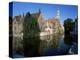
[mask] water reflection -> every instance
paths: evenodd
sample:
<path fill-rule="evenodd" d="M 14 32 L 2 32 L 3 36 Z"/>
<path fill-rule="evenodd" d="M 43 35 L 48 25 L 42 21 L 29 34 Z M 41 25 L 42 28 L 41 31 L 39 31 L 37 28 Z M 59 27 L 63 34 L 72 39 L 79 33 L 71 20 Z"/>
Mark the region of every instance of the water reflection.
<path fill-rule="evenodd" d="M 40 37 L 41 40 L 40 45 L 40 51 L 41 55 L 56 55 L 57 52 L 58 54 L 58 50 L 60 47 L 59 46 L 61 42 L 62 42 L 64 37 L 63 36 L 65 35 L 54 34 L 56 35 L 49 35 Z"/>
<path fill-rule="evenodd" d="M 49 35 L 40 37 L 26 38 L 24 38 L 26 39 L 22 41 L 24 41 L 23 46 L 24 52 L 23 50 L 24 57 L 30 57 L 43 56 L 49 56 L 62 55 L 76 54 L 78 53 L 78 44 L 75 42 L 73 41 L 75 40 L 72 36 L 68 34 L 69 35 L 66 35 L 62 34 L 64 35 L 56 34 L 54 35 Z M 19 55 L 17 54 L 15 55 L 13 56 L 15 56 Z"/>
<path fill-rule="evenodd" d="M 73 53 L 76 54 L 77 54 L 77 43 L 74 44 L 73 40 L 74 41 L 73 37 L 68 34 L 67 36 L 66 34 L 64 38 L 64 35 L 57 34 L 55 35 L 49 35 L 41 37 L 39 38 L 41 39 L 40 46 L 40 55 L 45 56 L 49 56 L 58 55 L 62 55 L 73 54 Z M 70 52 L 70 50 L 71 50 L 71 51 Z M 72 52 L 72 50 L 73 50 L 73 51 Z M 74 53 L 74 52 L 75 52 L 76 53 Z"/>
<path fill-rule="evenodd" d="M 44 36 L 40 37 L 41 41 L 40 44 L 40 48 L 57 48 L 59 44 L 60 39 L 61 41 L 61 36 L 55 35 L 46 35 L 48 36 Z"/>

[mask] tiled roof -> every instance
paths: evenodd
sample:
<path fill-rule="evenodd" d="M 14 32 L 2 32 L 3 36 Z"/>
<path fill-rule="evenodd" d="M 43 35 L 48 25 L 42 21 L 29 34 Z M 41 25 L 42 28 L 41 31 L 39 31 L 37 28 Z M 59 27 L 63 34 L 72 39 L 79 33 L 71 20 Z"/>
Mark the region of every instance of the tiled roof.
<path fill-rule="evenodd" d="M 57 21 L 57 20 L 54 16 L 53 18 L 46 20 L 50 23 L 51 23 L 55 24 Z"/>

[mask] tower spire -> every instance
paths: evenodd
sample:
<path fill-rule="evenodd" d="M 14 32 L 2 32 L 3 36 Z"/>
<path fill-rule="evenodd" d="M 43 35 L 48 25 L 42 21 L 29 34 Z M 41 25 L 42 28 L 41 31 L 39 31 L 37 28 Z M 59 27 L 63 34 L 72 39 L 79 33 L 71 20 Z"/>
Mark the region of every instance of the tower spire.
<path fill-rule="evenodd" d="M 57 12 L 57 18 L 60 19 L 60 11 L 58 7 Z"/>

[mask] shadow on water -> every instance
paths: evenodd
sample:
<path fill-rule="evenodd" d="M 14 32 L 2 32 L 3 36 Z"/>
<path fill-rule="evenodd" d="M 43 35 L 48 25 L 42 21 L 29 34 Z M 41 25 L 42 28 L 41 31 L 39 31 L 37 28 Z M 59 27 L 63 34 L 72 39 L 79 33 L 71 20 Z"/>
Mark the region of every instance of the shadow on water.
<path fill-rule="evenodd" d="M 68 54 L 78 54 L 78 36 L 76 34 L 75 36 L 69 33 L 68 34 L 66 33 L 65 35 L 64 42 L 66 45 L 70 45 L 69 46 Z"/>
<path fill-rule="evenodd" d="M 65 34 L 64 41 L 64 43 L 68 45 L 72 45 L 73 39 L 71 35 L 69 34 Z"/>
<path fill-rule="evenodd" d="M 24 45 L 23 43 L 24 47 L 24 56 L 27 57 L 25 56 L 30 57 L 34 57 L 39 56 L 39 50 L 40 40 L 38 36 L 37 38 L 35 37 L 31 38 L 25 38 Z"/>

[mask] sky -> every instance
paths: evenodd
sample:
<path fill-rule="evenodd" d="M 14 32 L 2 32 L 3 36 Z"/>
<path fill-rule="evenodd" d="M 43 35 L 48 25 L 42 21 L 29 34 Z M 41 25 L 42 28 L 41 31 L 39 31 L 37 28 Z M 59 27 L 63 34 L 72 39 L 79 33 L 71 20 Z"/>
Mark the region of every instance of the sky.
<path fill-rule="evenodd" d="M 60 12 L 60 21 L 63 25 L 64 20 L 68 18 L 72 18 L 74 20 L 78 15 L 78 7 L 74 5 L 67 5 L 55 4 L 51 4 L 47 3 L 49 4 L 44 3 L 40 4 L 42 3 L 37 3 L 23 2 L 13 2 L 13 8 L 12 6 L 13 10 L 11 8 L 11 6 L 8 7 L 10 7 L 9 10 L 10 11 L 11 9 L 13 12 L 13 17 L 19 15 L 23 15 L 23 13 L 26 14 L 27 12 L 34 13 L 39 12 L 39 8 L 41 11 L 41 13 L 44 19 L 47 20 L 47 19 L 55 17 L 57 15 L 57 11 L 59 8 Z"/>

